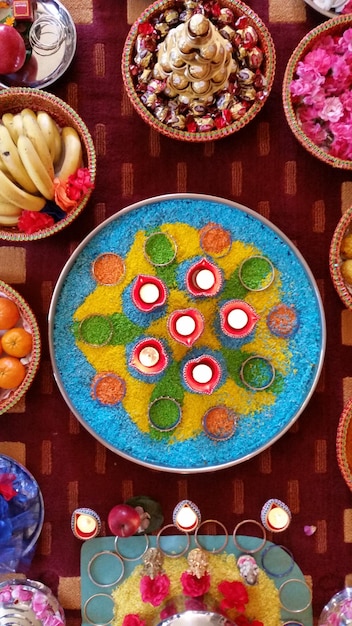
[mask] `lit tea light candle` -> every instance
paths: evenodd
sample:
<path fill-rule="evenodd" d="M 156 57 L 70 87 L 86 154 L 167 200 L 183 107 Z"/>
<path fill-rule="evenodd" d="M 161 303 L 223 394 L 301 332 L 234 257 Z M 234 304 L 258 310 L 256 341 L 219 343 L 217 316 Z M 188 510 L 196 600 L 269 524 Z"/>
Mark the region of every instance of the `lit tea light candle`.
<path fill-rule="evenodd" d="M 212 379 L 213 373 L 212 368 L 208 365 L 204 363 L 200 363 L 196 365 L 195 366 L 192 371 L 192 375 L 195 381 L 198 383 L 206 384 L 207 383 Z"/>
<path fill-rule="evenodd" d="M 184 500 L 179 503 L 175 508 L 173 514 L 173 522 L 180 531 L 187 532 L 191 532 L 195 530 L 198 526 L 201 520 L 201 515 L 199 510 L 197 506 L 192 502 L 188 500 Z"/>
<path fill-rule="evenodd" d="M 96 512 L 91 509 L 85 508 L 81 508 L 75 510 L 72 515 L 71 522 L 71 528 L 74 535 L 78 538 L 82 540 L 86 540 L 91 539 L 97 536 L 100 531 L 101 527 L 101 522 L 99 517 Z"/>
<path fill-rule="evenodd" d="M 153 304 L 158 301 L 159 297 L 160 297 L 160 293 L 159 289 L 157 285 L 152 283 L 146 283 L 141 286 L 141 287 L 139 291 L 139 296 L 142 301 L 147 304 Z"/>
<path fill-rule="evenodd" d="M 261 514 L 261 519 L 264 527 L 268 530 L 274 532 L 280 532 L 286 529 L 289 525 L 291 521 L 291 513 L 289 508 L 284 503 L 279 500 L 271 499 L 265 503 L 262 509 Z"/>
<path fill-rule="evenodd" d="M 176 321 L 175 326 L 177 333 L 178 333 L 183 336 L 187 336 L 192 334 L 195 331 L 196 327 L 196 323 L 194 319 L 194 318 L 189 315 L 181 315 Z"/>
<path fill-rule="evenodd" d="M 139 360 L 142 365 L 146 367 L 152 367 L 158 363 L 160 358 L 159 352 L 158 351 L 155 347 L 151 346 L 147 346 L 143 348 L 142 348 L 139 354 Z"/>
<path fill-rule="evenodd" d="M 243 309 L 237 308 L 239 309 L 234 309 L 229 312 L 227 319 L 227 321 L 230 327 L 236 330 L 240 330 L 244 328 L 247 324 L 249 319 L 247 313 Z"/>
<path fill-rule="evenodd" d="M 210 289 L 214 286 L 215 282 L 215 277 L 213 273 L 210 269 L 201 269 L 201 270 L 197 272 L 194 278 L 195 283 L 198 288 L 202 290 L 206 291 Z"/>

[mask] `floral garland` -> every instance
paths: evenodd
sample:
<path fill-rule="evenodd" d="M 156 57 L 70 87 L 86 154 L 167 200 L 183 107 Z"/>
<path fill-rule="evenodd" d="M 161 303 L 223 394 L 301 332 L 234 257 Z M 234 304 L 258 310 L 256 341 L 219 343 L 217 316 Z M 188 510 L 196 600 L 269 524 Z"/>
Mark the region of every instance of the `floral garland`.
<path fill-rule="evenodd" d="M 79 168 L 75 174 L 71 175 L 65 183 L 56 178 L 54 180 L 55 198 L 55 202 L 48 201 L 43 209 L 39 212 L 33 211 L 23 210 L 18 221 L 18 230 L 27 234 L 32 234 L 42 229 L 49 228 L 66 216 L 68 211 L 75 209 L 89 190 L 94 188 L 88 168 Z"/>
<path fill-rule="evenodd" d="M 352 78 L 352 28 L 348 28 L 339 36 L 326 35 L 319 40 L 297 65 L 296 73 L 297 77 L 290 83 L 290 89 L 298 120 L 302 129 L 309 139 L 325 151 L 337 158 L 352 160 L 352 94 L 351 90 Z"/>

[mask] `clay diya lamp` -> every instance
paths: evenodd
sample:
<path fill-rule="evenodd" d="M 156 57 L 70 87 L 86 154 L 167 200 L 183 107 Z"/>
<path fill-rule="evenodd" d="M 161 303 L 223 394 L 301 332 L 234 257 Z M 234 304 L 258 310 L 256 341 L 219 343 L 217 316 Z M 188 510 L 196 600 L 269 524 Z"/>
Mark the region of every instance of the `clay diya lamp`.
<path fill-rule="evenodd" d="M 219 383 L 221 376 L 221 367 L 214 357 L 205 354 L 197 358 L 188 360 L 183 369 L 183 373 L 184 381 L 191 390 L 198 393 L 202 393 L 211 394 Z"/>
<path fill-rule="evenodd" d="M 101 529 L 101 522 L 100 518 L 96 512 L 92 509 L 83 507 L 84 508 L 79 508 L 74 511 L 71 518 L 71 528 L 73 533 L 76 538 L 83 540 L 88 540 L 93 538 L 97 536 Z"/>
<path fill-rule="evenodd" d="M 165 285 L 162 280 L 154 276 L 142 275 L 138 275 L 135 280 L 132 289 L 132 301 L 139 310 L 143 312 L 150 312 L 156 308 L 163 306 L 165 304 L 167 296 L 167 290 Z"/>
<path fill-rule="evenodd" d="M 194 296 L 214 296 L 218 294 L 222 286 L 223 282 L 222 274 L 219 268 L 205 258 L 191 266 L 186 275 L 186 285 L 189 292 Z"/>
<path fill-rule="evenodd" d="M 131 357 L 130 364 L 141 373 L 147 375 L 153 375 L 161 373 L 166 367 L 168 363 L 168 357 L 161 342 L 154 338 L 150 337 L 139 341 L 134 348 Z"/>
<path fill-rule="evenodd" d="M 204 329 L 204 316 L 196 309 L 190 308 L 188 309 L 176 310 L 168 317 L 168 330 L 172 338 L 178 342 L 187 346 L 188 347 L 192 346 L 202 334 Z"/>
<path fill-rule="evenodd" d="M 231 300 L 223 305 L 220 310 L 220 315 L 221 329 L 227 336 L 235 338 L 243 338 L 249 335 L 253 330 L 259 318 L 253 308 L 246 302 L 239 300 Z"/>

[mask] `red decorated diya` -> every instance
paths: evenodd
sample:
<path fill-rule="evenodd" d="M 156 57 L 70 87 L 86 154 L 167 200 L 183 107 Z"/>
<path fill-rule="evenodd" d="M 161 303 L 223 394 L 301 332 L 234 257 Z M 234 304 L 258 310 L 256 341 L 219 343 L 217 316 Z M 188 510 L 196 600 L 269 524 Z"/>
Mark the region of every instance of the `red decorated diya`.
<path fill-rule="evenodd" d="M 220 380 L 221 376 L 221 367 L 214 357 L 205 354 L 197 358 L 189 360 L 185 365 L 183 371 L 184 381 L 191 390 L 196 392 L 210 394 L 214 391 Z"/>
<path fill-rule="evenodd" d="M 204 329 L 204 316 L 196 309 L 190 308 L 188 309 L 182 309 L 174 311 L 170 316 L 168 320 L 168 330 L 172 338 L 188 347 L 192 346 L 202 334 Z"/>
<path fill-rule="evenodd" d="M 214 296 L 218 294 L 223 284 L 223 278 L 221 270 L 214 264 L 204 257 L 203 259 L 191 266 L 186 275 L 186 285 L 189 292 L 194 296 Z"/>
<path fill-rule="evenodd" d="M 250 334 L 254 328 L 259 318 L 255 311 L 249 304 L 244 301 L 238 300 L 231 300 L 222 306 L 220 312 L 221 330 L 227 335 L 234 338 L 243 338 Z"/>
<path fill-rule="evenodd" d="M 162 280 L 154 276 L 142 275 L 141 274 L 136 277 L 132 290 L 132 301 L 139 310 L 145 312 L 149 312 L 165 304 L 167 295 L 167 290 L 165 285 Z"/>
<path fill-rule="evenodd" d="M 162 372 L 166 367 L 168 363 L 168 357 L 161 342 L 155 338 L 149 337 L 137 343 L 133 350 L 130 362 L 130 364 L 134 367 L 141 373 L 147 375 L 154 375 Z"/>

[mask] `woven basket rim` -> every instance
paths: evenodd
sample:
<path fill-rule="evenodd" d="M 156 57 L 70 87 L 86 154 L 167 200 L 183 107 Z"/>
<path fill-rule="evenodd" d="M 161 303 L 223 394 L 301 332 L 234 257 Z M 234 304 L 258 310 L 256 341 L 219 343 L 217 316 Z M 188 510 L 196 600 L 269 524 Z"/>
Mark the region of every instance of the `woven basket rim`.
<path fill-rule="evenodd" d="M 255 101 L 244 115 L 240 119 L 221 129 L 194 133 L 184 130 L 172 128 L 157 119 L 144 105 L 136 92 L 129 68 L 139 25 L 148 19 L 152 14 L 161 9 L 174 5 L 174 0 L 157 0 L 144 10 L 131 27 L 124 44 L 121 66 L 124 87 L 133 107 L 143 120 L 155 130 L 170 138 L 191 142 L 203 142 L 215 140 L 229 136 L 240 130 L 255 118 L 266 102 L 270 94 L 273 85 L 276 67 L 276 52 L 274 42 L 268 28 L 257 14 L 241 0 L 220 0 L 223 6 L 237 9 L 239 15 L 246 15 L 255 26 L 263 47 L 265 59 L 265 69 L 263 73 L 267 81 L 267 95 L 261 100 Z"/>
<path fill-rule="evenodd" d="M 341 264 L 340 249 L 342 240 L 344 237 L 347 230 L 352 223 L 352 206 L 346 210 L 340 219 L 334 231 L 330 246 L 329 255 L 329 268 L 332 281 L 335 288 L 340 298 L 347 308 L 352 308 L 352 294 L 348 289 L 342 276 L 340 268 Z"/>
<path fill-rule="evenodd" d="M 346 450 L 347 435 L 352 416 L 352 397 L 344 408 L 339 420 L 336 438 L 336 450 L 338 465 L 342 475 L 348 487 L 352 492 L 352 469 L 348 463 L 347 459 Z"/>
<path fill-rule="evenodd" d="M 48 107 L 52 106 L 57 110 L 62 112 L 70 117 L 79 131 L 88 162 L 86 165 L 89 169 L 91 179 L 93 184 L 96 176 L 96 155 L 93 140 L 89 130 L 85 123 L 77 112 L 67 103 L 56 95 L 38 88 L 22 87 L 8 87 L 10 88 L 0 89 L 0 116 L 2 104 L 7 100 L 18 97 L 18 110 L 22 109 L 21 96 L 33 97 L 41 100 L 41 105 L 43 109 L 43 102 L 48 102 Z M 13 230 L 0 227 L 0 240 L 11 241 L 32 241 L 42 239 L 57 233 L 67 227 L 82 212 L 89 200 L 93 190 L 89 189 L 88 193 L 84 197 L 77 207 L 68 213 L 66 217 L 48 228 L 43 229 L 32 234 L 23 233 L 17 230 Z"/>
<path fill-rule="evenodd" d="M 6 412 L 16 404 L 28 390 L 32 383 L 39 367 L 41 352 L 41 340 L 39 328 L 37 320 L 31 308 L 22 296 L 15 290 L 15 289 L 0 279 L 0 291 L 10 298 L 18 307 L 22 315 L 31 328 L 33 344 L 32 345 L 32 356 L 25 378 L 16 390 L 11 393 L 6 399 L 0 402 L 0 415 Z"/>
<path fill-rule="evenodd" d="M 301 145 L 311 154 L 325 163 L 338 169 L 352 170 L 352 160 L 344 160 L 331 155 L 311 141 L 303 131 L 297 119 L 290 92 L 290 85 L 295 75 L 295 71 L 298 63 L 311 47 L 321 36 L 336 32 L 343 32 L 343 26 L 347 27 L 352 26 L 352 14 L 344 14 L 327 20 L 310 31 L 303 37 L 294 50 L 289 59 L 285 70 L 282 87 L 282 93 L 283 107 L 287 122 L 291 130 Z"/>

